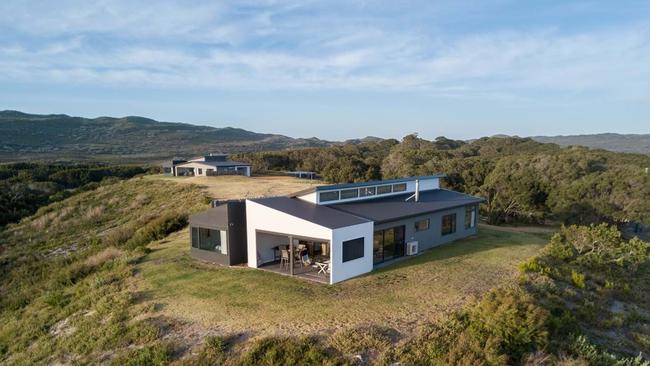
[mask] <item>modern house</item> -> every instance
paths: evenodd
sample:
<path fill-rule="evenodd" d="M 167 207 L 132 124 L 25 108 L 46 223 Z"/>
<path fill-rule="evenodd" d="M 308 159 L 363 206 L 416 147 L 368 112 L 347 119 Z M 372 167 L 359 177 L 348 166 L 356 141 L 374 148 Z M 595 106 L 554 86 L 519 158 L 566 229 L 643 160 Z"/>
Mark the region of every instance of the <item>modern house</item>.
<path fill-rule="evenodd" d="M 319 186 L 287 196 L 250 199 L 245 200 L 246 248 L 248 266 L 316 280 L 332 284 L 369 272 L 378 266 L 404 256 L 414 255 L 421 251 L 477 233 L 478 204 L 484 199 L 440 188 L 439 179 L 445 175 L 433 175 L 371 182 Z M 214 219 L 206 218 L 210 223 Z"/>
<path fill-rule="evenodd" d="M 205 176 L 228 175 L 236 175 L 251 176 L 251 165 L 247 163 L 228 160 L 228 155 L 224 154 L 210 154 L 198 158 L 192 159 L 188 161 L 180 159 L 176 159 L 163 163 L 163 173 L 175 176 Z"/>

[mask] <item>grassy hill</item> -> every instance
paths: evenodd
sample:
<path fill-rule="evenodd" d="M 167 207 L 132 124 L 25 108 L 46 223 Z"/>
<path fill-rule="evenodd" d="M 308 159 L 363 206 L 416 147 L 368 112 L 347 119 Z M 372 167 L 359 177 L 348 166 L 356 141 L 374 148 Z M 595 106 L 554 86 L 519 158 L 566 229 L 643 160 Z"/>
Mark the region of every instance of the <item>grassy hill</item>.
<path fill-rule="evenodd" d="M 559 136 L 536 136 L 531 138 L 542 143 L 554 143 L 563 147 L 570 146 L 584 146 L 592 148 L 602 149 L 619 152 L 646 154 L 650 154 L 650 134 L 627 134 L 606 133 L 602 134 L 579 135 Z"/>
<path fill-rule="evenodd" d="M 408 339 L 418 328 L 453 311 L 497 284 L 511 282 L 516 274 L 515 264 L 537 252 L 548 234 L 511 233 L 486 230 L 478 237 L 465 240 L 337 286 L 329 286 L 246 268 L 217 268 L 190 260 L 187 229 L 166 235 L 182 226 L 187 214 L 207 207 L 204 187 L 145 176 L 102 186 L 47 206 L 0 233 L 0 323 L 0 363 L 13 364 L 53 363 L 164 364 L 173 361 L 190 364 L 207 361 L 237 365 L 258 364 L 260 359 L 277 353 L 264 347 L 270 347 L 302 357 L 309 353 L 313 364 L 353 364 L 354 347 L 364 347 L 361 340 L 346 341 L 362 329 L 383 329 L 377 337 L 386 342 L 386 334 L 395 334 L 395 342 Z M 253 179 L 249 179 L 250 190 L 268 190 Z M 316 338 L 336 348 L 327 351 Z"/>
<path fill-rule="evenodd" d="M 220 152 L 274 150 L 295 147 L 327 146 L 332 143 L 314 138 L 297 139 L 275 134 L 263 134 L 232 127 L 218 128 L 180 123 L 159 122 L 151 119 L 133 116 L 120 118 L 102 117 L 91 119 L 60 114 L 50 115 L 28 114 L 16 111 L 0 111 L 0 160 L 35 159 L 116 160 L 148 161 L 177 156 L 185 156 L 189 157 L 210 152 Z"/>
<path fill-rule="evenodd" d="M 623 243 L 609 229 L 566 231 L 540 250 L 549 239 L 549 229 L 482 227 L 478 236 L 458 241 L 334 286 L 330 286 L 243 267 L 226 268 L 203 264 L 190 258 L 186 215 L 207 207 L 205 193 L 231 198 L 244 192 L 278 192 L 288 188 L 265 178 L 231 181 L 233 177 L 214 178 L 224 185 L 250 186 L 229 190 L 198 186 L 189 181 L 148 176 L 107 184 L 42 208 L 37 213 L 0 232 L 0 360 L 0 364 L 100 364 L 131 365 L 202 364 L 247 365 L 299 364 L 303 365 L 414 364 L 517 364 L 598 365 L 647 365 L 642 359 L 622 361 L 602 351 L 607 349 L 633 356 L 650 344 L 649 328 L 647 244 L 637 242 Z M 598 248 L 596 253 L 624 258 L 566 256 L 567 246 L 590 243 L 607 244 L 607 248 Z M 578 328 L 590 338 L 571 338 Z M 606 265 L 597 271 L 590 266 L 600 261 Z M 538 254 L 520 267 L 526 272 L 517 269 L 517 264 Z M 594 235 L 593 240 L 584 240 L 582 235 Z"/>

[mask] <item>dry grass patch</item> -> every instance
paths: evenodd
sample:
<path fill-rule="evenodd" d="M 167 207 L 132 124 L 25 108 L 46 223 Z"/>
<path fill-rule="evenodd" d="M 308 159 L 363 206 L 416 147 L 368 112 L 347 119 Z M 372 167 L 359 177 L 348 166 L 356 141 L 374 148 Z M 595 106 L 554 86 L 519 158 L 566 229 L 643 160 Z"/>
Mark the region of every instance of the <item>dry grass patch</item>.
<path fill-rule="evenodd" d="M 248 332 L 258 335 L 308 335 L 316 333 L 332 333 L 354 327 L 380 325 L 408 333 L 423 323 L 435 320 L 495 286 L 513 280 L 517 274 L 517 263 L 537 253 L 547 240 L 547 236 L 482 230 L 479 235 L 428 251 L 419 256 L 381 269 L 367 275 L 332 286 L 328 286 L 264 271 L 245 268 L 229 268 L 201 264 L 189 258 L 189 234 L 185 229 L 152 246 L 153 251 L 140 266 L 143 276 L 142 289 L 153 297 L 164 315 L 225 333 Z"/>
<path fill-rule="evenodd" d="M 118 249 L 114 247 L 108 247 L 100 252 L 89 257 L 84 261 L 84 264 L 89 267 L 94 268 L 98 267 L 125 254 L 123 250 Z"/>
<path fill-rule="evenodd" d="M 189 184 L 198 185 L 206 194 L 214 199 L 218 199 L 222 200 L 229 199 L 252 198 L 264 196 L 270 196 L 285 195 L 309 188 L 323 183 L 322 181 L 314 180 L 299 179 L 287 176 L 255 176 L 251 177 L 237 176 L 192 177 L 173 177 L 161 175 L 146 176 L 146 179 L 169 181 L 175 182 L 181 184 Z"/>

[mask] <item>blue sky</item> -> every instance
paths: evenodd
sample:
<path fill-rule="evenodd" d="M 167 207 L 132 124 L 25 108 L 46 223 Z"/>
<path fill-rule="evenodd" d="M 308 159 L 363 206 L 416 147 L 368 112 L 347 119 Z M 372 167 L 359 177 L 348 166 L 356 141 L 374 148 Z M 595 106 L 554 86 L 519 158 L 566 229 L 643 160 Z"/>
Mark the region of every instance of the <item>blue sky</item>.
<path fill-rule="evenodd" d="M 345 139 L 369 135 L 398 138 L 415 131 L 428 138 L 444 135 L 453 138 L 470 138 L 503 133 L 524 136 L 607 132 L 650 133 L 650 1 L 641 1 L 263 1 L 27 1 L 2 0 L 0 8 L 0 109 L 14 109 L 35 113 L 63 113 L 88 117 L 138 115 L 165 121 L 177 121 L 221 127 L 232 126 L 299 137 L 315 136 L 327 139 Z"/>

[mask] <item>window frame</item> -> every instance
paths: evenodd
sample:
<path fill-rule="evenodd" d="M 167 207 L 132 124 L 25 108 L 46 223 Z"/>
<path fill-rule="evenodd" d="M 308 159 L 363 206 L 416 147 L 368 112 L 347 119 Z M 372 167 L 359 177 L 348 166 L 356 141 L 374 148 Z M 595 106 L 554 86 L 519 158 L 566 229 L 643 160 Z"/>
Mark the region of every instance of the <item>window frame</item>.
<path fill-rule="evenodd" d="M 477 210 L 475 205 L 470 205 L 465 207 L 465 228 L 466 230 L 474 228 L 476 226 L 477 214 L 476 215 Z"/>
<path fill-rule="evenodd" d="M 407 189 L 407 184 L 405 183 L 396 183 L 392 185 L 393 187 L 392 192 L 405 192 Z M 403 186 L 403 190 L 402 188 Z M 398 187 L 400 188 L 397 188 Z"/>
<path fill-rule="evenodd" d="M 375 196 L 376 194 L 376 186 L 367 186 L 365 187 L 359 187 L 359 197 L 368 197 Z"/>
<path fill-rule="evenodd" d="M 359 189 L 355 188 L 350 188 L 352 189 L 343 189 L 339 191 L 339 199 L 342 200 L 347 199 L 351 199 L 358 198 L 359 196 Z M 354 192 L 354 195 L 349 197 L 344 197 L 344 192 Z"/>
<path fill-rule="evenodd" d="M 342 241 L 342 263 L 344 263 L 365 257 L 365 237 L 362 237 L 353 239 Z M 354 245 L 354 247 L 351 246 Z"/>
<path fill-rule="evenodd" d="M 441 219 L 441 236 L 445 236 L 450 235 L 456 233 L 457 220 L 457 216 L 456 213 L 450 213 L 452 214 L 443 215 Z M 449 231 L 446 231 L 446 226 L 444 221 L 448 219 L 452 220 L 450 222 Z"/>
<path fill-rule="evenodd" d="M 376 187 L 376 194 L 378 195 L 389 194 L 393 192 L 393 185 L 389 184 L 385 185 L 380 185 Z M 380 190 L 383 188 L 388 188 L 388 191 L 384 192 L 380 192 Z"/>
<path fill-rule="evenodd" d="M 422 219 L 415 222 L 414 225 L 415 232 L 420 232 L 429 230 L 431 228 L 430 223 L 430 218 L 424 218 L 426 219 Z M 418 224 L 422 224 L 420 223 L 426 223 L 426 227 L 424 228 L 420 228 L 418 225 Z"/>
<path fill-rule="evenodd" d="M 334 191 L 327 191 L 319 192 L 319 194 L 318 198 L 319 202 L 327 202 L 336 201 L 340 200 L 340 191 L 336 190 Z M 336 196 L 336 198 L 330 199 L 323 199 L 323 195 L 327 195 L 325 194 L 335 194 Z"/>

